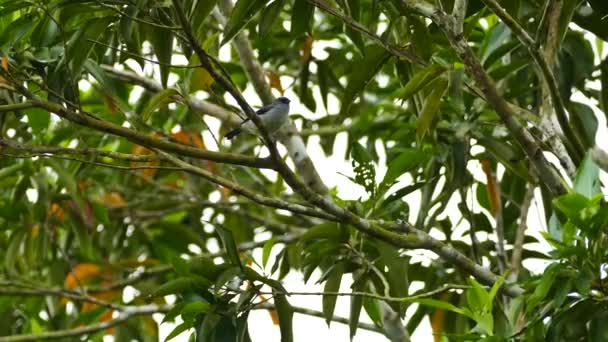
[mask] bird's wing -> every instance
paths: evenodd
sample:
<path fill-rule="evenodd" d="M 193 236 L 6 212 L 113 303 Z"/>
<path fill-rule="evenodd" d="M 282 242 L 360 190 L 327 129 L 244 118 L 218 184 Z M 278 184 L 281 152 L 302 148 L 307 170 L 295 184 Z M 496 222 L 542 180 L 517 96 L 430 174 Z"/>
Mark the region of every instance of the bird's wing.
<path fill-rule="evenodd" d="M 262 115 L 266 113 L 271 109 L 274 107 L 272 106 L 274 105 L 270 104 L 263 107 L 256 111 L 256 112 L 258 115 Z"/>
<path fill-rule="evenodd" d="M 262 115 L 266 113 L 271 109 L 273 108 L 273 105 L 271 104 L 269 105 L 267 105 L 257 110 L 256 112 L 258 115 Z M 241 122 L 240 125 L 244 124 L 250 120 L 251 119 L 247 118 Z"/>

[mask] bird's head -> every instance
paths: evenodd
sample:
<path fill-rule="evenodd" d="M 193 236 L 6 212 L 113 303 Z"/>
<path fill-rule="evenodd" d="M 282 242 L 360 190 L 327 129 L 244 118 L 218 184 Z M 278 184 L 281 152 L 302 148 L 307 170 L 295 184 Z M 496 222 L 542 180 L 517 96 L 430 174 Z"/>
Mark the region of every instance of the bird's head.
<path fill-rule="evenodd" d="M 280 97 L 276 99 L 276 103 L 289 104 L 290 102 L 290 100 L 286 97 Z"/>

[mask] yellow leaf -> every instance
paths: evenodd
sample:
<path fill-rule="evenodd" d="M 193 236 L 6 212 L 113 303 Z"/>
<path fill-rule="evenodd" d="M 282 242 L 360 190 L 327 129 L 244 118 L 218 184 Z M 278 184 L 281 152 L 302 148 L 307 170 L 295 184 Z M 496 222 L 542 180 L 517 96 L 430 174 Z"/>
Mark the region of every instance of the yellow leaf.
<path fill-rule="evenodd" d="M 199 67 L 194 70 L 191 77 L 190 82 L 190 91 L 206 90 L 209 89 L 214 82 L 214 80 L 207 70 L 203 67 Z"/>

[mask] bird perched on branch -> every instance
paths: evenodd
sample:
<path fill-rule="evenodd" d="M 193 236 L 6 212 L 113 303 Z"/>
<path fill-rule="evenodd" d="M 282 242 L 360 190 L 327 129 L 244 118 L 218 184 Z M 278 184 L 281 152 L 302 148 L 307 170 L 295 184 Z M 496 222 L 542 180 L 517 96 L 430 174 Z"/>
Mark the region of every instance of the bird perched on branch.
<path fill-rule="evenodd" d="M 275 132 L 287 122 L 289 111 L 289 106 L 290 100 L 285 97 L 279 97 L 272 103 L 257 110 L 256 113 L 262 121 L 267 131 L 271 134 Z M 228 139 L 232 139 L 243 131 L 246 131 L 254 134 L 258 132 L 257 128 L 253 122 L 247 117 L 239 126 L 228 132 L 225 136 Z"/>

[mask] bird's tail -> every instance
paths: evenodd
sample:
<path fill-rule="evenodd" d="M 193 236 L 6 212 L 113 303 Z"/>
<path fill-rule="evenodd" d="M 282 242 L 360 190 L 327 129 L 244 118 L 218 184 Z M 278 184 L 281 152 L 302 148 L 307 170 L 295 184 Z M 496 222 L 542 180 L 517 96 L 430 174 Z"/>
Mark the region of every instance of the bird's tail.
<path fill-rule="evenodd" d="M 230 140 L 230 139 L 234 138 L 234 137 L 242 132 L 242 129 L 239 127 L 237 127 L 230 131 L 225 135 L 225 138 Z"/>

